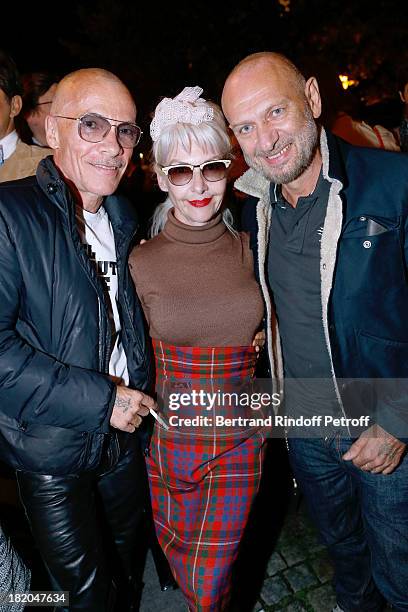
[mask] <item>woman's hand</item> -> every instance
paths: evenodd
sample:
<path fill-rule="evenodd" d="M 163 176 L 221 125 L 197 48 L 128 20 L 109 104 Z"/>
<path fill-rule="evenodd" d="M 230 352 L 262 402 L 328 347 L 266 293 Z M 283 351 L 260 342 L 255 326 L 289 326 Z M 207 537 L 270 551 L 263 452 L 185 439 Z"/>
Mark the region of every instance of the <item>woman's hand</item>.
<path fill-rule="evenodd" d="M 257 332 L 252 343 L 252 346 L 254 346 L 257 353 L 259 353 L 262 348 L 264 347 L 266 339 L 265 330 L 260 330 L 262 331 Z"/>

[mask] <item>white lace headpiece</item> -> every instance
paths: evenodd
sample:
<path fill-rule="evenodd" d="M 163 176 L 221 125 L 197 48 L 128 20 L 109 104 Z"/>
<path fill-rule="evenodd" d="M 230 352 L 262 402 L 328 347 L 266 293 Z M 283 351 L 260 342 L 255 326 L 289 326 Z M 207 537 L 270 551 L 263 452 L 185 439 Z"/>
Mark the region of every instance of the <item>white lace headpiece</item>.
<path fill-rule="evenodd" d="M 193 87 L 186 87 L 174 98 L 165 98 L 156 106 L 155 115 L 150 126 L 150 132 L 153 142 L 157 141 L 165 127 L 178 123 L 187 123 L 197 125 L 203 122 L 212 121 L 214 116 L 213 108 L 204 104 L 195 106 L 193 104 L 198 101 L 205 102 L 200 96 L 204 90 L 198 86 Z"/>

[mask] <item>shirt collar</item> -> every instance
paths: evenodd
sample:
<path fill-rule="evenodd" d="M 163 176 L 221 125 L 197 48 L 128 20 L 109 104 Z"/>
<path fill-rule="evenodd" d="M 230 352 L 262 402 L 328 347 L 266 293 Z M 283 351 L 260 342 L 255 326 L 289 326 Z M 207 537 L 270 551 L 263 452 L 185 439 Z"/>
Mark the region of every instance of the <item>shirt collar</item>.
<path fill-rule="evenodd" d="M 18 135 L 15 130 L 8 134 L 4 138 L 0 139 L 0 143 L 3 148 L 3 157 L 6 161 L 15 151 L 17 145 L 18 139 Z"/>
<path fill-rule="evenodd" d="M 289 205 L 282 193 L 282 185 L 278 184 L 270 183 L 270 202 L 273 209 L 275 208 L 278 203 L 281 207 L 285 208 Z M 314 190 L 308 196 L 304 196 L 298 199 L 303 201 L 314 196 L 316 198 L 320 195 L 324 182 L 323 172 L 323 168 L 321 168 L 317 182 Z"/>
<path fill-rule="evenodd" d="M 283 205 L 284 201 L 282 194 L 281 185 L 272 183 L 270 183 L 270 202 L 273 209 L 274 209 L 276 205 L 280 200 Z"/>

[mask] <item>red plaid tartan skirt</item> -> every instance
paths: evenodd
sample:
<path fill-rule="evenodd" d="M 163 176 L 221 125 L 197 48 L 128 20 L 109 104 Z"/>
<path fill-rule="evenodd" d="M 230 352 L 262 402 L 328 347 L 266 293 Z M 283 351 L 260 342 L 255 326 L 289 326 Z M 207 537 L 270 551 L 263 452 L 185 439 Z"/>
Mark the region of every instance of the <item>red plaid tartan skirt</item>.
<path fill-rule="evenodd" d="M 158 538 L 167 557 L 175 577 L 187 600 L 190 611 L 213 612 L 225 609 L 228 604 L 231 586 L 231 572 L 252 503 L 258 489 L 261 474 L 263 438 L 262 433 L 254 431 L 248 436 L 219 436 L 215 427 L 205 435 L 167 431 L 156 424 L 152 439 L 150 456 L 147 460 L 154 518 Z M 227 389 L 231 382 L 245 381 L 253 377 L 257 355 L 253 347 L 223 347 L 219 348 L 179 347 L 153 341 L 156 359 L 157 387 L 182 380 L 190 383 L 190 389 L 210 384 L 215 380 Z M 201 414 L 203 409 L 194 407 Z"/>

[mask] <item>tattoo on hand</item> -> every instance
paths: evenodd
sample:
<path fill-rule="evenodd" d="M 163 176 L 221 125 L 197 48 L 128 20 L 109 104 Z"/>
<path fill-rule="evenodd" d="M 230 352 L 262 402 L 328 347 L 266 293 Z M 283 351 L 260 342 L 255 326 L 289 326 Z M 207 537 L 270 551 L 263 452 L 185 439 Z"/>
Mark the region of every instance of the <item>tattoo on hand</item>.
<path fill-rule="evenodd" d="M 394 449 L 388 453 L 388 456 L 391 461 L 393 461 L 395 458 L 398 452 L 398 449 Z"/>
<path fill-rule="evenodd" d="M 125 413 L 129 410 L 130 406 L 130 399 L 126 398 L 117 397 L 115 402 L 115 406 L 122 409 L 122 412 Z"/>
<path fill-rule="evenodd" d="M 380 454 L 384 455 L 390 459 L 392 461 L 395 457 L 399 449 L 393 448 L 392 444 L 388 442 L 384 442 L 380 449 Z"/>

